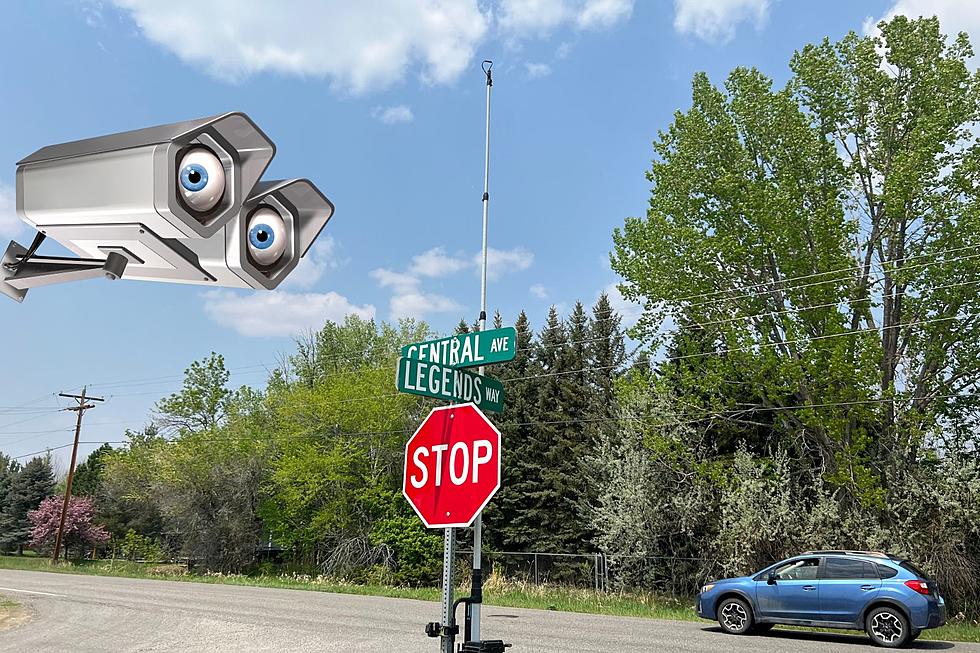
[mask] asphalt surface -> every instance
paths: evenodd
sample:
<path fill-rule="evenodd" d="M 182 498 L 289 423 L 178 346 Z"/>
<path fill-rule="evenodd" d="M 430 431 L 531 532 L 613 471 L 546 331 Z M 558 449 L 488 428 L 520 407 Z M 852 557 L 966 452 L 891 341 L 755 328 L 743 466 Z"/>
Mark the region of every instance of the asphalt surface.
<path fill-rule="evenodd" d="M 30 621 L 0 633 L 0 651 L 93 653 L 162 651 L 173 652 L 195 651 L 247 653 L 262 651 L 374 652 L 385 653 L 438 653 L 438 642 L 424 636 L 424 623 L 439 620 L 439 605 L 427 602 L 302 591 L 162 581 L 0 570 L 0 594 L 15 598 L 34 614 Z M 707 622 L 695 623 L 610 617 L 484 606 L 484 637 L 512 642 L 510 653 L 625 653 L 645 651 L 764 651 L 768 653 L 846 652 L 879 651 L 858 635 L 833 635 L 781 632 L 755 637 L 729 637 Z M 980 645 L 917 642 L 915 649 L 980 653 Z"/>

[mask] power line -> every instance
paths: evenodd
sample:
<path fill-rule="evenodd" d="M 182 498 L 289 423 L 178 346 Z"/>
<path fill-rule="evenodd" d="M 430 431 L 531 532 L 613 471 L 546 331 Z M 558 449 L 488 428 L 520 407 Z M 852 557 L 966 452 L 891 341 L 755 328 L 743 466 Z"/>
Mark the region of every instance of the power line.
<path fill-rule="evenodd" d="M 750 320 L 765 317 L 774 317 L 781 315 L 838 306 L 845 304 L 849 305 L 853 303 L 862 302 L 870 302 L 872 298 L 857 298 L 853 299 L 844 299 L 833 302 L 808 306 L 755 314 L 699 323 L 698 322 L 692 323 L 697 326 L 703 328 L 711 326 L 726 324 L 743 320 Z M 980 284 L 980 280 L 969 281 L 947 284 L 922 290 L 924 292 L 934 291 L 966 286 Z"/>
<path fill-rule="evenodd" d="M 854 266 L 823 272 L 819 272 L 777 280 L 762 282 L 736 288 L 725 289 L 690 295 L 672 299 L 676 302 L 681 302 L 713 296 L 729 292 L 739 292 L 753 288 L 759 288 L 776 283 L 789 283 L 827 275 L 861 271 L 865 269 L 865 264 L 858 264 Z M 902 258 L 902 262 L 961 251 L 977 249 L 978 245 L 968 245 L 925 254 Z M 869 266 L 883 273 L 888 271 L 881 267 L 881 262 L 872 262 Z M 952 262 L 969 258 L 974 256 L 955 258 L 945 262 Z M 852 277 L 842 277 L 838 279 L 827 281 L 846 281 Z M 911 269 L 908 267 L 902 267 L 901 270 Z"/>
<path fill-rule="evenodd" d="M 721 297 L 685 306 L 687 310 L 708 306 L 771 294 L 778 291 L 783 293 L 793 290 L 798 290 L 833 283 L 839 283 L 853 280 L 849 277 L 844 277 L 837 279 L 832 279 L 793 286 L 752 291 L 731 297 Z M 935 261 L 902 267 L 903 271 L 939 264 L 971 259 L 980 258 L 980 253 L 967 256 L 956 257 L 947 261 Z M 670 303 L 680 303 L 684 300 L 671 298 Z M 781 282 L 775 281 L 771 284 L 776 284 Z"/>

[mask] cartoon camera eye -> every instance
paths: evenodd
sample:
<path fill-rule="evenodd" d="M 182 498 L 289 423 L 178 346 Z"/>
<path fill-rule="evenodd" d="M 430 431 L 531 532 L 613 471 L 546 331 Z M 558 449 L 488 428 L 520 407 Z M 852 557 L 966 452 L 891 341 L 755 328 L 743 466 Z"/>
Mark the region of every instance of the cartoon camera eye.
<path fill-rule="evenodd" d="M 269 266 L 275 264 L 282 256 L 286 249 L 287 243 L 285 222 L 279 213 L 272 208 L 262 207 L 253 213 L 248 224 L 248 246 L 249 254 L 259 266 Z"/>
<path fill-rule="evenodd" d="M 209 150 L 205 148 L 194 148 L 185 153 L 181 159 L 178 167 L 179 189 L 184 200 L 191 209 L 200 212 L 206 212 L 218 205 L 225 191 L 225 171 L 219 159 Z"/>

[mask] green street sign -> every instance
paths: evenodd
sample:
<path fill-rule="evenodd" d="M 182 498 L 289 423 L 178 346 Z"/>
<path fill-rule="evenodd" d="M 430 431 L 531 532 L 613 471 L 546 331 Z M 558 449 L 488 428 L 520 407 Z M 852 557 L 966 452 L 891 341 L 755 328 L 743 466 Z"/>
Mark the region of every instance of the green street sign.
<path fill-rule="evenodd" d="M 396 382 L 398 391 L 461 403 L 472 402 L 485 411 L 502 412 L 504 405 L 503 386 L 501 382 L 490 377 L 480 375 L 461 369 L 457 369 L 436 363 L 404 358 L 399 358 Z"/>
<path fill-rule="evenodd" d="M 513 360 L 516 355 L 516 330 L 512 327 L 503 328 L 465 334 L 418 343 L 409 344 L 401 349 L 404 358 L 430 362 L 453 368 L 463 368 L 474 367 Z"/>

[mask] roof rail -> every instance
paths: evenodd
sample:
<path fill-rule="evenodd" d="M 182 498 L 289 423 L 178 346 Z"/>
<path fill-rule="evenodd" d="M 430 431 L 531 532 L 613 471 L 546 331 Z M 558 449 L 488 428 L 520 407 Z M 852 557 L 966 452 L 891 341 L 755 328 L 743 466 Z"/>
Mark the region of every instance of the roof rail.
<path fill-rule="evenodd" d="M 875 557 L 888 559 L 894 557 L 886 553 L 877 551 L 838 550 L 817 550 L 813 551 L 808 551 L 801 555 L 856 555 L 870 557 Z"/>

